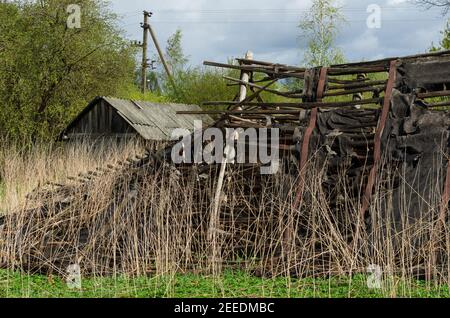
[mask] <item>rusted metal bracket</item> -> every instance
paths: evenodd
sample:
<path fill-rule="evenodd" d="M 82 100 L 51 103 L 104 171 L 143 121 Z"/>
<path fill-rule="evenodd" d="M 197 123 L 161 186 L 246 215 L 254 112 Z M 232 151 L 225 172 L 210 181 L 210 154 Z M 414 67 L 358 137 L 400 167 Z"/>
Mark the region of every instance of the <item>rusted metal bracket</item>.
<path fill-rule="evenodd" d="M 388 116 L 389 113 L 392 95 L 393 90 L 396 79 L 397 65 L 397 60 L 390 61 L 389 76 L 384 98 L 384 102 L 381 115 L 375 135 L 374 156 L 374 163 L 369 175 L 369 176 L 365 192 L 363 196 L 362 205 L 360 212 L 360 215 L 363 220 L 366 212 L 369 208 L 376 177 L 377 172 L 381 159 L 381 145 L 382 137 Z"/>
<path fill-rule="evenodd" d="M 307 173 L 305 168 L 307 163 L 309 152 L 309 148 L 311 136 L 316 126 L 317 120 L 318 110 L 317 106 L 311 110 L 310 120 L 308 128 L 307 128 L 303 139 L 300 157 L 299 173 L 300 173 L 298 186 L 297 187 L 297 192 L 293 208 L 297 210 L 300 204 L 303 195 L 305 174 Z M 317 102 L 321 102 L 325 91 L 326 80 L 327 76 L 328 68 L 324 67 L 320 69 L 320 75 L 317 90 L 316 98 Z"/>

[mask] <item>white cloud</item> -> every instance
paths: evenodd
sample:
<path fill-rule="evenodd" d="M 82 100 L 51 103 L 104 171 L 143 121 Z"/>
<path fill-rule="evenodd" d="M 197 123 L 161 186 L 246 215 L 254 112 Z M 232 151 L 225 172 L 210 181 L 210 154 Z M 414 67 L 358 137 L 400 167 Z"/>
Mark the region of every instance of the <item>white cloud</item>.
<path fill-rule="evenodd" d="M 256 56 L 262 59 L 272 60 L 283 63 L 298 64 L 302 57 L 305 44 L 299 37 L 298 23 L 304 13 L 308 11 L 311 0 L 280 0 L 276 1 L 262 0 L 217 0 L 213 1 L 201 0 L 153 0 L 149 8 L 149 0 L 112 0 L 114 12 L 125 13 L 122 24 L 131 39 L 142 39 L 142 30 L 139 25 L 142 20 L 142 10 L 146 9 L 155 12 L 151 20 L 160 42 L 163 46 L 167 39 L 179 26 L 183 30 L 183 44 L 185 53 L 191 57 L 191 63 L 197 65 L 206 60 L 226 61 L 227 57 L 243 55 L 248 49 L 254 51 Z M 439 14 L 439 10 L 426 11 L 403 0 L 338 0 L 348 21 L 337 40 L 337 44 L 343 48 L 349 61 L 355 61 L 383 56 L 401 56 L 426 51 L 433 41 L 437 42 L 445 21 Z M 368 4 L 378 3 L 382 8 L 382 29 L 369 30 L 366 25 L 367 14 L 366 9 Z M 153 54 L 155 49 L 151 48 Z"/>
<path fill-rule="evenodd" d="M 347 45 L 344 46 L 348 50 L 360 52 L 362 54 L 374 52 L 380 48 L 380 41 L 377 35 L 375 35 L 373 31 L 368 29 L 362 34 L 354 39 Z"/>
<path fill-rule="evenodd" d="M 388 0 L 387 3 L 388 6 L 394 6 L 406 3 L 409 1 L 407 0 Z"/>

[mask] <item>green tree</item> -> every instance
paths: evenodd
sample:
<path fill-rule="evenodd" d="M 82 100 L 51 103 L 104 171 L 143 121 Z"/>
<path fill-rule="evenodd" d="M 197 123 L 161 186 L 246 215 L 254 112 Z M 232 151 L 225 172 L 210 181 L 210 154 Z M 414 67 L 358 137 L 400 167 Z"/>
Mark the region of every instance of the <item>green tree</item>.
<path fill-rule="evenodd" d="M 307 66 L 328 66 L 332 64 L 344 63 L 344 56 L 341 50 L 336 47 L 335 41 L 341 25 L 345 20 L 341 12 L 341 8 L 335 5 L 334 0 L 314 0 L 308 13 L 303 16 L 299 26 L 302 38 L 306 39 L 307 43 L 307 49 L 304 56 L 304 64 Z"/>
<path fill-rule="evenodd" d="M 0 3 L 0 133 L 21 137 L 51 137 L 60 131 L 68 121 L 96 95 L 113 95 L 124 85 L 132 82 L 135 66 L 134 51 L 123 37 L 116 25 L 116 16 L 109 11 L 103 0 L 47 0 L 31 1 L 22 0 L 12 3 Z M 70 15 L 66 8 L 74 3 L 81 8 L 81 28 L 71 28 L 67 22 Z"/>
<path fill-rule="evenodd" d="M 183 71 L 190 59 L 184 54 L 182 46 L 182 31 L 178 28 L 175 33 L 167 40 L 166 52 L 166 56 L 167 62 L 171 68 L 174 73 L 181 71 Z"/>
<path fill-rule="evenodd" d="M 447 23 L 446 28 L 442 31 L 441 32 L 442 36 L 442 40 L 440 41 L 438 46 L 436 46 L 433 44 L 432 43 L 431 51 L 450 50 L 450 19 Z"/>
<path fill-rule="evenodd" d="M 236 92 L 236 88 L 227 86 L 227 82 L 223 77 L 224 73 L 221 71 L 207 69 L 200 67 L 191 67 L 188 65 L 189 59 L 184 53 L 182 44 L 183 36 L 182 30 L 178 29 L 171 35 L 167 41 L 164 55 L 173 75 L 175 87 L 168 81 L 167 76 L 163 68 L 159 68 L 158 74 L 159 82 L 162 83 L 163 95 L 167 97 L 170 101 L 181 103 L 201 105 L 204 101 L 223 100 L 232 100 Z"/>
<path fill-rule="evenodd" d="M 203 102 L 208 101 L 233 100 L 237 92 L 237 87 L 227 86 L 227 81 L 222 77 L 225 75 L 230 75 L 229 72 L 201 68 L 197 67 L 198 68 L 188 68 L 182 72 L 178 72 L 174 78 L 176 89 L 169 85 L 167 86 L 166 95 L 171 101 L 188 104 L 202 105 Z"/>
<path fill-rule="evenodd" d="M 191 67 L 188 65 L 189 59 L 183 52 L 182 41 L 182 31 L 178 29 L 168 40 L 165 52 L 165 57 L 173 73 L 175 88 L 168 82 L 164 72 L 159 71 L 159 76 L 163 82 L 163 93 L 165 97 L 171 101 L 180 103 L 201 105 L 206 101 L 228 101 L 234 99 L 238 91 L 238 87 L 227 85 L 228 81 L 224 79 L 225 75 L 230 77 L 239 78 L 239 72 L 234 70 L 221 70 L 198 67 Z M 261 94 L 265 98 L 266 94 Z M 217 107 L 212 108 L 217 110 Z"/>
<path fill-rule="evenodd" d="M 165 48 L 164 57 L 175 80 L 186 72 L 189 59 L 183 52 L 182 41 L 183 35 L 181 29 L 177 29 L 168 39 Z M 166 73 L 166 71 L 163 67 L 160 57 L 155 55 L 155 60 L 159 62 L 156 72 L 150 72 L 149 78 L 155 88 L 163 94 L 173 95 L 174 88 L 170 82 Z"/>

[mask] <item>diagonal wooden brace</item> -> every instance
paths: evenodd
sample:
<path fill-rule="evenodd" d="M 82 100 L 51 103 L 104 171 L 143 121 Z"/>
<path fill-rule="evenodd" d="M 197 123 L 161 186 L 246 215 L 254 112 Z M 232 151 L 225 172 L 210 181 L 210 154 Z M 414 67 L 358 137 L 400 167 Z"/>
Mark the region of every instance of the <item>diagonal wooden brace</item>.
<path fill-rule="evenodd" d="M 379 167 L 381 160 L 381 145 L 382 137 L 390 109 L 392 94 L 396 79 L 397 66 L 397 59 L 390 62 L 389 77 L 385 93 L 383 106 L 381 115 L 375 135 L 374 156 L 374 163 L 369 175 L 369 176 L 365 192 L 363 196 L 361 209 L 360 212 L 360 217 L 363 219 L 370 205 L 373 189 L 375 183 L 377 171 Z"/>
<path fill-rule="evenodd" d="M 298 209 L 300 205 L 303 195 L 304 185 L 306 170 L 305 168 L 307 163 L 309 152 L 309 148 L 311 136 L 316 126 L 317 120 L 318 110 L 317 106 L 311 110 L 310 120 L 309 125 L 306 131 L 303 139 L 300 157 L 299 173 L 300 173 L 296 196 L 293 207 L 294 209 Z M 327 73 L 328 69 L 325 67 L 320 69 L 320 74 L 316 96 L 317 102 L 321 102 L 324 95 Z"/>

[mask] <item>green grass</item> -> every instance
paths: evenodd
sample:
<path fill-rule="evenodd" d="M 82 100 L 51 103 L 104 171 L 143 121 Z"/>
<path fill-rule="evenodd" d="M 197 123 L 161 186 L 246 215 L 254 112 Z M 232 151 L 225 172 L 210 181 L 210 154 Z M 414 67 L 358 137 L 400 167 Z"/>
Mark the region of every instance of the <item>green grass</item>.
<path fill-rule="evenodd" d="M 38 275 L 28 275 L 2 270 L 0 274 L 0 297 L 21 298 L 55 298 L 59 297 L 70 298 L 201 298 L 209 297 L 216 298 L 224 297 L 228 298 L 238 297 L 251 298 L 255 297 L 272 298 L 303 298 L 318 297 L 322 298 L 371 297 L 450 297 L 449 287 L 430 287 L 424 282 L 418 282 L 400 283 L 389 292 L 385 292 L 368 289 L 365 277 L 357 276 L 352 279 L 346 278 L 316 279 L 288 279 L 284 278 L 268 279 L 263 279 L 251 276 L 241 272 L 228 272 L 218 279 L 206 276 L 188 274 L 169 277 L 153 277 L 128 278 L 124 276 L 113 278 L 86 278 L 82 280 L 82 290 L 70 290 L 63 279 Z"/>

